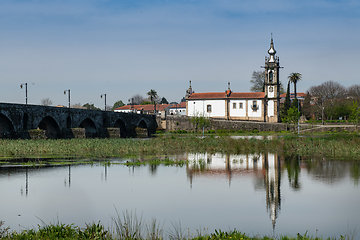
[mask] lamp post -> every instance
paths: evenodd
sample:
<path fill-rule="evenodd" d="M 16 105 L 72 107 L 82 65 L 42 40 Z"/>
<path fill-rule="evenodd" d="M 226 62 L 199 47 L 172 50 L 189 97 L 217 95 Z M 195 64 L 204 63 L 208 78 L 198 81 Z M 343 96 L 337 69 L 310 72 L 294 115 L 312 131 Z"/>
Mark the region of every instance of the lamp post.
<path fill-rule="evenodd" d="M 106 111 L 106 94 L 101 94 L 100 98 L 101 97 L 102 99 L 104 95 L 105 102 L 105 106 L 104 110 Z"/>
<path fill-rule="evenodd" d="M 64 90 L 64 95 L 65 95 L 67 91 L 68 93 L 68 105 L 70 110 L 70 89 L 66 90 Z"/>
<path fill-rule="evenodd" d="M 21 90 L 25 84 L 26 98 L 26 106 L 28 102 L 28 98 L 27 91 L 28 93 L 27 89 L 27 83 L 24 83 L 20 85 Z"/>

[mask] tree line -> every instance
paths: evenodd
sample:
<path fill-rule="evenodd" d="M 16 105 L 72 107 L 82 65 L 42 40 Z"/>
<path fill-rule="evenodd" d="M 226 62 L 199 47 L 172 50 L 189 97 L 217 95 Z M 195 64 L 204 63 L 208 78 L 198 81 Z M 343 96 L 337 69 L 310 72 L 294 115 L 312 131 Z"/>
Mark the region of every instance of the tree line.
<path fill-rule="evenodd" d="M 302 75 L 299 73 L 291 73 L 288 77 L 287 92 L 285 100 L 280 110 L 280 117 L 282 122 L 297 123 L 298 119 L 302 116 L 307 120 L 349 120 L 357 122 L 360 117 L 359 102 L 360 104 L 360 85 L 356 84 L 346 88 L 339 83 L 334 81 L 327 81 L 319 85 L 312 86 L 306 91 L 306 95 L 302 105 L 300 105 L 297 98 L 291 101 L 290 96 L 290 84 L 293 83 L 294 87 L 294 96 L 297 96 L 297 83 L 302 80 Z M 250 81 L 252 85 L 250 90 L 254 92 L 264 92 L 265 75 L 265 71 L 254 71 Z M 279 92 L 284 93 L 283 88 Z"/>

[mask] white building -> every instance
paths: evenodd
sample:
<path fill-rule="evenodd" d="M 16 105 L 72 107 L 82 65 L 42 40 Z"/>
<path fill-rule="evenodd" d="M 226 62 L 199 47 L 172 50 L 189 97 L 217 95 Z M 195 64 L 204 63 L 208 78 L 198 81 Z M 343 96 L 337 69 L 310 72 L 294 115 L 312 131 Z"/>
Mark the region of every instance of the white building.
<path fill-rule="evenodd" d="M 169 108 L 170 115 L 186 115 L 186 102 L 182 102 L 178 104 L 175 104 L 170 107 Z"/>
<path fill-rule="evenodd" d="M 275 56 L 276 52 L 274 48 L 273 39 L 271 39 L 270 49 L 268 51 L 269 57 L 265 57 L 265 84 L 265 92 L 232 92 L 230 89 L 230 83 L 227 91 L 221 92 L 196 93 L 192 91 L 191 83 L 186 95 L 186 116 L 203 116 L 231 120 L 244 120 L 266 122 L 279 122 L 280 118 L 280 93 L 279 70 L 280 69 L 279 58 Z"/>

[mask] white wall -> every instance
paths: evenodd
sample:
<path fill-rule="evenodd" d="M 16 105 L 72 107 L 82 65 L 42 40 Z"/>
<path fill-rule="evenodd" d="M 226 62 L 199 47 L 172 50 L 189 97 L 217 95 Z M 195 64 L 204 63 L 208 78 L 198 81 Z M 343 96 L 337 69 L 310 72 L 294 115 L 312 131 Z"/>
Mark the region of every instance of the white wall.
<path fill-rule="evenodd" d="M 246 117 L 246 100 L 230 100 L 229 106 L 230 112 L 230 116 L 233 117 Z M 233 106 L 234 102 L 236 104 L 236 108 L 234 110 Z M 241 102 L 242 104 L 242 109 L 239 108 L 240 104 Z"/>
<path fill-rule="evenodd" d="M 170 114 L 175 115 L 186 115 L 186 108 L 180 108 L 174 109 L 176 108 L 171 108 L 170 110 Z"/>
<path fill-rule="evenodd" d="M 271 117 L 275 115 L 274 112 L 275 107 L 274 103 L 275 104 L 273 100 L 269 100 L 268 103 L 268 110 L 267 108 L 268 112 L 268 117 Z"/>
<path fill-rule="evenodd" d="M 262 100 L 253 100 L 249 99 L 248 102 L 248 117 L 261 117 L 261 114 L 263 110 L 262 109 Z M 258 109 L 255 111 L 252 110 L 253 101 L 257 101 L 256 102 Z"/>
<path fill-rule="evenodd" d="M 275 88 L 273 86 L 269 86 L 267 86 L 268 90 L 267 93 L 268 91 L 268 97 L 271 98 L 275 97 Z M 272 93 L 271 91 L 270 93 L 270 88 L 272 87 L 273 89 Z"/>
<path fill-rule="evenodd" d="M 188 101 L 188 116 L 200 115 L 201 116 L 203 115 L 207 117 L 225 117 L 225 100 L 192 100 Z M 211 105 L 211 112 L 207 112 L 207 105 Z"/>

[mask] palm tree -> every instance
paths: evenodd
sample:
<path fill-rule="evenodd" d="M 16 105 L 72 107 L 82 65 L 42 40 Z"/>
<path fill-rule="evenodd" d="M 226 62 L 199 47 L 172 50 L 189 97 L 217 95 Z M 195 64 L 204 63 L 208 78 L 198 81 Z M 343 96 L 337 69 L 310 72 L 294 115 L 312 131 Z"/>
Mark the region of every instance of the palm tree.
<path fill-rule="evenodd" d="M 156 113 L 156 103 L 155 105 L 154 103 L 156 98 L 157 98 L 157 92 L 153 89 L 151 89 L 147 94 L 149 97 L 150 95 L 151 103 L 154 104 L 154 113 L 155 115 Z"/>
<path fill-rule="evenodd" d="M 155 100 L 157 96 L 157 92 L 153 89 L 152 89 L 146 94 L 149 96 L 150 96 L 151 102 L 153 105 L 153 98 Z"/>
<path fill-rule="evenodd" d="M 297 94 L 296 87 L 298 81 L 302 80 L 302 75 L 299 73 L 293 73 L 295 72 L 291 73 L 288 77 L 289 81 L 293 83 L 294 85 L 294 98 L 297 98 Z"/>

